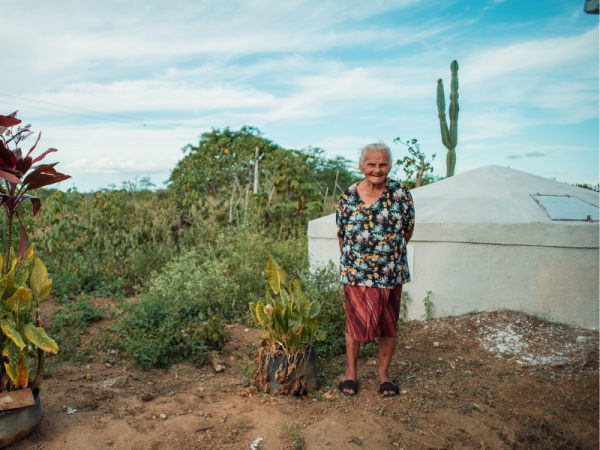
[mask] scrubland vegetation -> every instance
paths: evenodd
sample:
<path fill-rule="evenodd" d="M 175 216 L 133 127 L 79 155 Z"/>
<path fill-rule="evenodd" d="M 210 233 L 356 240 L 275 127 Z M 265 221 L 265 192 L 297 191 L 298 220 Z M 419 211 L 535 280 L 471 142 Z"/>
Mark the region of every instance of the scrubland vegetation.
<path fill-rule="evenodd" d="M 41 189 L 36 192 L 45 206 L 35 218 L 29 210 L 23 211 L 23 222 L 38 253 L 46 262 L 53 285 L 52 293 L 64 306 L 52 321 L 52 332 L 61 350 L 53 361 L 84 362 L 91 352 L 76 350 L 89 323 L 105 312 L 88 301 L 90 297 L 120 297 L 116 324 L 100 333 L 92 343 L 96 348 L 117 350 L 128 355 L 144 368 L 165 367 L 182 360 L 203 364 L 208 351 L 221 349 L 226 339 L 223 322 L 253 323 L 247 305 L 264 296 L 267 283 L 265 265 L 271 254 L 291 279 L 297 279 L 308 296 L 322 305 L 320 317 L 321 327 L 329 336 L 326 342 L 317 342 L 317 352 L 324 357 L 340 353 L 343 343 L 343 294 L 337 283 L 337 272 L 332 266 L 311 274 L 308 270 L 306 227 L 309 220 L 334 211 L 337 196 L 358 177 L 343 158 L 326 159 L 319 149 L 287 150 L 261 137 L 256 129 L 243 127 L 240 131 L 214 130 L 202 136 L 198 145 L 185 147 L 185 157 L 176 165 L 166 188 L 155 189 L 148 177 L 91 193 Z M 7 223 L 3 222 L 3 239 L 7 233 Z"/>

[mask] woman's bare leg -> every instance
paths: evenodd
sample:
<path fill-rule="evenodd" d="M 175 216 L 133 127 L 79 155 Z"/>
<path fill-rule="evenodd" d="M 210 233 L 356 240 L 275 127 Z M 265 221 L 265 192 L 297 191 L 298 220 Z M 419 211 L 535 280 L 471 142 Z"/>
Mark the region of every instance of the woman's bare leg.
<path fill-rule="evenodd" d="M 350 380 L 357 381 L 357 361 L 360 347 L 360 343 L 351 336 L 347 334 L 345 335 L 346 343 L 347 367 L 343 380 Z M 350 389 L 344 389 L 344 393 L 345 392 L 349 394 L 354 394 L 354 390 Z"/>
<path fill-rule="evenodd" d="M 391 382 L 391 379 L 389 375 L 389 368 L 393 355 L 396 341 L 396 337 L 380 336 L 379 339 L 379 366 L 378 379 L 380 384 L 383 384 L 385 382 Z M 383 391 L 384 396 L 393 392 Z"/>

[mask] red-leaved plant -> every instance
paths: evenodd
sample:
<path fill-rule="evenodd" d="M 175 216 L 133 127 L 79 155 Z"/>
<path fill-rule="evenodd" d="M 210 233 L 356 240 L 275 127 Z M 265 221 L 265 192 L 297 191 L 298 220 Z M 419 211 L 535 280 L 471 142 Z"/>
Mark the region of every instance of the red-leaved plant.
<path fill-rule="evenodd" d="M 19 126 L 14 131 L 10 128 L 21 124 L 15 113 L 7 116 L 0 115 L 0 206 L 4 208 L 8 223 L 8 231 L 5 255 L 0 254 L 0 265 L 3 269 L 0 278 L 0 327 L 3 339 L 2 355 L 4 364 L 0 369 L 0 391 L 31 387 L 32 391 L 43 390 L 42 381 L 45 364 L 45 352 L 57 354 L 58 346 L 45 332 L 40 316 L 39 303 L 49 295 L 52 284 L 44 264 L 34 253 L 34 245 L 29 246 L 27 233 L 19 214 L 19 208 L 27 200 L 32 203 L 34 217 L 41 208 L 41 201 L 38 197 L 28 194 L 32 190 L 57 183 L 71 177 L 57 172 L 54 168 L 57 163 L 35 165 L 47 155 L 58 150 L 51 148 L 35 158 L 31 156 L 41 137 L 40 132 L 35 144 L 25 155 L 18 144 L 32 135 L 31 125 Z M 17 216 L 20 226 L 20 237 L 16 255 L 11 251 L 13 218 Z"/>
<path fill-rule="evenodd" d="M 12 227 L 14 216 L 18 218 L 20 225 L 20 238 L 17 253 L 24 262 L 28 244 L 28 237 L 18 212 L 19 207 L 28 199 L 32 204 L 34 217 L 41 207 L 41 199 L 26 192 L 60 182 L 72 177 L 58 172 L 53 168 L 59 163 L 33 165 L 42 160 L 50 153 L 58 151 L 55 148 L 50 148 L 34 159 L 31 155 L 35 149 L 41 137 L 41 131 L 35 143 L 25 156 L 18 144 L 32 134 L 31 125 L 20 126 L 13 132 L 10 128 L 21 123 L 15 112 L 7 116 L 0 116 L 0 177 L 5 181 L 0 183 L 0 206 L 4 207 L 8 222 L 8 234 L 6 244 L 7 255 L 9 256 L 12 242 Z M 2 274 L 8 273 L 10 257 L 6 257 Z M 14 147 L 13 151 L 9 147 L 10 143 Z"/>

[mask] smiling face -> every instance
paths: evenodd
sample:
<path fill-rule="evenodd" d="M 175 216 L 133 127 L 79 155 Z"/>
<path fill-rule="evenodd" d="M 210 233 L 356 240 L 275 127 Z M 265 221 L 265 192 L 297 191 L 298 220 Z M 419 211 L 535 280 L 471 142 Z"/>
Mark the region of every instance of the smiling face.
<path fill-rule="evenodd" d="M 363 163 L 359 168 L 364 175 L 366 180 L 374 185 L 378 185 L 385 182 L 387 176 L 390 171 L 390 163 L 388 159 L 388 155 L 386 151 L 378 149 L 369 149 L 365 154 Z"/>

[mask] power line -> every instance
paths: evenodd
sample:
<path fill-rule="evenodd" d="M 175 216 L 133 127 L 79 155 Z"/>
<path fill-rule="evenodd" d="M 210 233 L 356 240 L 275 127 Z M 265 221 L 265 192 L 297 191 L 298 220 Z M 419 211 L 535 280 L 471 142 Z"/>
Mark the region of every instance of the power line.
<path fill-rule="evenodd" d="M 45 108 L 37 106 L 25 105 L 13 102 L 5 101 L 0 100 L 0 103 L 10 104 L 18 107 L 29 108 L 62 114 L 98 120 L 120 123 L 125 123 L 140 126 L 167 129 L 172 129 L 170 127 L 152 124 L 138 123 L 102 117 L 93 116 L 57 110 L 55 109 Z M 25 100 L 67 108 L 84 111 L 88 111 L 97 114 L 102 114 L 142 121 L 144 119 L 131 118 L 126 116 L 122 116 L 95 111 L 76 108 L 55 104 L 12 96 L 0 93 L 0 95 L 8 97 L 19 98 Z"/>

